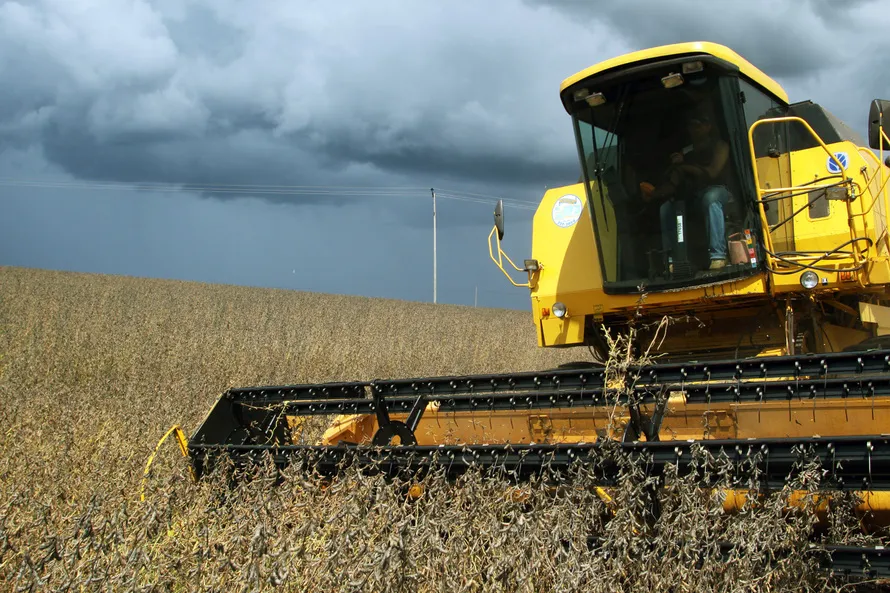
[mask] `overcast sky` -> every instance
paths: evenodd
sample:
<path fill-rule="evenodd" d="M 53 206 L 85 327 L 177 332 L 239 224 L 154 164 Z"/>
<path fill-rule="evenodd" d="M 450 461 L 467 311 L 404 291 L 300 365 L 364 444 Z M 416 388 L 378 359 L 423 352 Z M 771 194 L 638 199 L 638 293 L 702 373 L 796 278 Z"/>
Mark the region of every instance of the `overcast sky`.
<path fill-rule="evenodd" d="M 453 2 L 226 0 L 0 0 L 0 264 L 274 287 L 430 301 L 432 297 L 432 226 L 429 187 L 439 189 L 439 302 L 473 304 L 477 288 L 479 305 L 528 309 L 528 290 L 512 288 L 489 260 L 485 242 L 496 197 L 508 198 L 505 246 L 516 261 L 529 255 L 532 209 L 546 188 L 577 181 L 578 169 L 570 122 L 557 97 L 562 79 L 604 58 L 662 43 L 705 39 L 727 44 L 781 82 L 794 100 L 812 98 L 864 133 L 869 101 L 889 96 L 890 14 L 885 1 L 802 0 L 593 2 L 497 0 Z"/>

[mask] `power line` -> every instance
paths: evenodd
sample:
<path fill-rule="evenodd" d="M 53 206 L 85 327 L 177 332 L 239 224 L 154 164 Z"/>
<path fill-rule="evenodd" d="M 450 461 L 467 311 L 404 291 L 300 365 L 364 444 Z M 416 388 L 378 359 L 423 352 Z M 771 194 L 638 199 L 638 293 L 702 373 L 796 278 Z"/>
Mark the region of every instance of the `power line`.
<path fill-rule="evenodd" d="M 506 202 L 510 201 L 515 202 L 522 202 L 528 204 L 536 205 L 536 202 L 532 202 L 525 200 L 521 200 L 509 198 L 505 198 L 488 194 L 483 194 L 479 193 L 460 190 L 452 190 L 448 188 L 442 188 L 443 191 L 450 193 L 457 193 L 472 196 L 483 198 L 495 199 L 496 200 L 501 199 Z"/>
<path fill-rule="evenodd" d="M 490 206 L 494 206 L 490 201 L 467 197 L 460 196 L 456 196 L 450 193 L 441 193 L 437 192 L 437 196 L 458 200 L 483 204 Z M 536 211 L 537 207 L 536 205 L 530 203 L 514 202 L 504 202 L 510 206 L 522 210 Z"/>
<path fill-rule="evenodd" d="M 499 198 L 492 196 L 488 198 L 482 198 L 477 195 L 470 192 L 461 192 L 450 190 L 437 190 L 437 195 L 450 195 L 460 197 L 463 199 L 478 201 L 481 203 L 492 204 L 494 200 L 501 200 L 506 204 L 528 207 L 536 209 L 538 205 L 537 203 L 510 198 Z"/>
<path fill-rule="evenodd" d="M 318 189 L 308 189 L 312 186 L 301 187 L 295 186 L 291 189 L 280 189 L 274 186 L 170 185 L 134 183 L 109 183 L 54 181 L 16 180 L 0 177 L 0 186 L 42 189 L 120 190 L 125 191 L 153 191 L 167 193 L 194 193 L 203 192 L 217 194 L 258 195 L 268 196 L 345 197 L 413 197 L 419 195 L 420 191 L 414 191 L 403 188 L 386 189 L 374 187 L 362 189 L 340 189 L 335 186 L 314 186 Z M 490 201 L 448 193 L 439 195 L 444 199 L 489 205 Z M 507 202 L 520 209 L 535 209 L 529 207 L 532 203 L 516 202 Z"/>
<path fill-rule="evenodd" d="M 412 197 L 427 189 L 402 186 L 385 187 L 331 186 L 201 184 L 166 184 L 154 182 L 96 182 L 40 180 L 21 179 L 0 177 L 0 186 L 25 188 L 143 191 L 147 190 L 170 193 L 202 192 L 220 194 L 296 196 L 318 197 L 322 196 L 339 197 Z M 443 193 L 437 193 L 437 197 L 450 200 L 490 205 L 491 202 L 476 196 L 481 195 L 468 192 L 447 191 Z M 504 199 L 505 204 L 521 210 L 536 210 L 536 204 L 522 200 Z"/>

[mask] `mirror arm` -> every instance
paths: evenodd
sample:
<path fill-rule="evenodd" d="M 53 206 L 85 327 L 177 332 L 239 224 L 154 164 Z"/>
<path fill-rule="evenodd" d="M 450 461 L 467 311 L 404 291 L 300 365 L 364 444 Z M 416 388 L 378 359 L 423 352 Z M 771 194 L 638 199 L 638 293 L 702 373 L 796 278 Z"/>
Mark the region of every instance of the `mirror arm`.
<path fill-rule="evenodd" d="M 517 287 L 526 287 L 531 288 L 531 282 L 521 283 L 515 282 L 504 267 L 503 262 L 504 257 L 517 271 L 523 272 L 524 270 L 515 265 L 509 257 L 502 251 L 500 244 L 500 239 L 498 236 L 498 229 L 495 225 L 488 236 L 490 258 L 497 265 L 512 284 Z M 498 258 L 495 257 L 492 242 L 493 236 L 497 244 Z"/>

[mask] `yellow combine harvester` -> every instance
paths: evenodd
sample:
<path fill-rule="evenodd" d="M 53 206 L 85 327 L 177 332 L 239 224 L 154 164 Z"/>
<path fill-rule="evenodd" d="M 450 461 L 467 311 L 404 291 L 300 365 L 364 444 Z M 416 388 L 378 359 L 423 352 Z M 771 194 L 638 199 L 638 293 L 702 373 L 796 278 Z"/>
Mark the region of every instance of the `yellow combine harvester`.
<path fill-rule="evenodd" d="M 595 65 L 564 80 L 559 96 L 572 121 L 581 167 L 580 183 L 547 191 L 534 217 L 532 255 L 519 268 L 503 253 L 504 211 L 499 202 L 489 240 L 490 255 L 514 285 L 528 288 L 539 347 L 588 347 L 600 362 L 610 360 L 610 342 L 621 335 L 635 346 L 631 365 L 590 363 L 508 374 L 234 389 L 223 395 L 188 444 L 198 476 L 220 454 L 243 460 L 268 451 L 282 466 L 298 457 L 322 473 L 335 473 L 347 460 L 391 473 L 439 468 L 456 475 L 472 467 L 499 468 L 518 478 L 597 461 L 609 445 L 647 460 L 653 473 L 675 464 L 681 473 L 695 471 L 692 449 L 736 459 L 740 473 L 756 466 L 761 486 L 779 489 L 804 450 L 820 459 L 828 488 L 865 492 L 860 509 L 874 523 L 890 525 L 890 348 L 890 251 L 888 185 L 890 168 L 881 162 L 890 142 L 882 123 L 890 101 L 873 101 L 868 118 L 869 150 L 852 130 L 822 107 L 809 101 L 791 103 L 782 87 L 729 48 L 710 43 L 681 43 L 628 54 Z M 312 414 L 337 416 L 319 444 L 298 444 L 293 427 Z M 733 509 L 745 498 L 729 495 L 724 506 Z M 607 486 L 615 469 L 598 465 Z"/>

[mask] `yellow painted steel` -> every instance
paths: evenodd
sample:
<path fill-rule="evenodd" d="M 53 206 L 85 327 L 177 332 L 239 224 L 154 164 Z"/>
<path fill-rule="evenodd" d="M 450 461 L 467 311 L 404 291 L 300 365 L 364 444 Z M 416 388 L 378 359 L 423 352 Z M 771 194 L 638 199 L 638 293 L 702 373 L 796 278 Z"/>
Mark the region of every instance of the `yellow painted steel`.
<path fill-rule="evenodd" d="M 531 279 L 525 283 L 519 283 L 515 282 L 508 271 L 504 268 L 503 259 L 506 259 L 511 266 L 516 270 L 520 272 L 525 271 L 518 267 L 503 251 L 500 244 L 500 239 L 497 233 L 497 228 L 493 227 L 488 239 L 490 257 L 513 285 L 519 287 L 531 287 Z M 498 256 L 496 259 L 492 245 L 492 237 L 495 240 Z"/>
<path fill-rule="evenodd" d="M 787 104 L 789 100 L 787 93 L 779 84 L 737 53 L 726 46 L 710 42 L 686 42 L 675 44 L 665 45 L 629 53 L 600 62 L 565 79 L 560 86 L 560 93 L 577 82 L 607 71 L 635 65 L 640 62 L 660 58 L 690 54 L 707 54 L 736 65 L 741 73 L 774 95 L 778 99 Z"/>
<path fill-rule="evenodd" d="M 860 317 L 863 323 L 874 324 L 877 328 L 877 335 L 890 335 L 890 307 L 882 306 L 876 304 L 860 302 L 859 307 Z"/>
<path fill-rule="evenodd" d="M 661 440 L 825 437 L 855 434 L 879 434 L 886 431 L 886 418 L 890 417 L 890 397 L 750 403 L 714 404 L 686 404 L 680 391 L 672 395 L 659 434 Z M 439 411 L 437 403 L 429 403 L 415 433 L 419 445 L 459 444 L 536 443 L 589 443 L 601 438 L 620 438 L 629 422 L 629 415 L 623 407 L 569 408 L 546 410 L 486 411 L 472 413 Z M 376 417 L 369 415 L 341 416 L 326 432 L 323 438 L 325 445 L 342 441 L 369 443 L 377 428 Z M 641 413 L 652 414 L 654 406 L 641 406 Z M 406 414 L 391 414 L 393 420 L 405 420 Z"/>
<path fill-rule="evenodd" d="M 681 392 L 675 392 L 670 395 L 667 414 L 659 431 L 659 440 L 776 438 L 878 434 L 885 432 L 890 411 L 890 397 L 837 400 L 820 400 L 712 405 L 704 404 L 686 404 Z M 462 413 L 441 412 L 436 403 L 429 403 L 415 432 L 419 445 L 457 444 L 538 443 L 591 443 L 600 438 L 620 439 L 630 419 L 625 408 L 613 407 Z M 341 441 L 369 444 L 378 426 L 375 416 L 350 415 L 341 417 L 324 435 L 322 444 L 333 445 Z M 890 525 L 890 493 L 862 493 L 864 500 L 857 508 L 858 512 L 872 514 L 872 520 L 882 525 Z M 737 513 L 748 501 L 745 491 L 727 491 L 723 510 Z M 641 406 L 641 414 L 649 415 L 654 411 L 653 406 Z M 391 419 L 405 421 L 406 414 L 392 414 Z M 609 502 L 608 489 L 601 489 L 600 497 Z"/>
<path fill-rule="evenodd" d="M 584 344 L 587 340 L 578 316 L 599 323 L 609 318 L 614 325 L 642 310 L 649 317 L 670 314 L 678 310 L 708 315 L 710 311 L 736 310 L 736 330 L 729 326 L 725 334 L 709 336 L 712 344 L 730 345 L 735 334 L 750 323 L 752 311 L 758 306 L 768 306 L 777 295 L 789 295 L 795 298 L 834 298 L 843 294 L 885 294 L 890 281 L 890 235 L 887 231 L 887 166 L 861 154 L 861 148 L 848 141 L 826 144 L 808 122 L 797 116 L 760 119 L 747 130 L 747 137 L 758 198 L 789 195 L 776 202 L 778 220 L 787 224 L 771 226 L 762 201 L 757 205 L 766 251 L 766 272 L 744 278 L 668 291 L 651 291 L 644 294 L 606 294 L 603 281 L 615 278 L 617 240 L 614 208 L 607 193 L 594 182 L 588 189 L 580 183 L 546 191 L 533 220 L 532 255 L 542 266 L 529 290 L 539 347 Z M 755 156 L 753 139 L 755 131 L 765 125 L 797 125 L 814 140 L 816 147 L 792 152 L 781 159 Z M 568 80 L 567 84 L 606 69 L 632 65 L 644 59 L 703 49 L 695 44 L 679 44 L 632 54 L 601 63 Z M 555 202 L 564 196 L 577 196 L 583 205 L 579 220 L 567 228 L 556 225 L 551 215 Z M 834 186 L 833 181 L 843 182 L 850 199 L 828 199 L 827 216 L 816 217 L 809 207 L 810 193 Z M 819 285 L 809 293 L 802 290 L 800 274 L 813 266 L 817 269 Z M 566 305 L 569 317 L 557 320 L 547 313 L 557 301 Z M 834 179 L 824 179 L 826 159 L 843 172 Z M 686 351 L 684 339 L 672 337 L 670 347 Z M 835 154 L 844 151 L 850 159 L 845 168 Z M 718 57 L 733 58 L 712 48 Z M 591 209 L 589 199 L 594 199 L 597 206 Z"/>
<path fill-rule="evenodd" d="M 752 162 L 757 162 L 754 139 L 754 133 L 759 127 L 784 123 L 794 123 L 802 126 L 820 144 L 819 148 L 792 153 L 792 167 L 790 174 L 792 180 L 802 178 L 821 169 L 815 165 L 814 153 L 821 149 L 842 172 L 844 168 L 839 160 L 807 122 L 799 117 L 779 117 L 759 120 L 750 126 L 748 133 L 748 145 Z M 763 200 L 764 196 L 798 191 L 800 187 L 793 186 L 774 188 L 765 188 L 761 185 L 758 166 L 753 168 L 755 184 L 758 189 L 758 207 L 764 231 L 764 240 L 766 247 L 766 260 L 769 268 L 773 269 L 776 265 L 774 254 L 776 251 Z M 801 240 L 809 239 L 813 233 L 807 226 L 798 224 L 795 229 L 802 227 L 803 230 L 795 230 L 794 238 L 796 250 L 809 251 L 800 245 Z M 802 202 L 808 199 L 805 194 L 792 197 L 791 211 L 796 212 L 800 207 Z M 817 239 L 827 230 L 823 228 L 815 228 Z M 819 174 L 812 174 L 812 179 L 819 179 Z M 817 189 L 821 186 L 813 185 L 812 190 Z M 813 221 L 810 217 L 811 227 L 821 225 L 812 225 Z M 804 160 L 802 165 L 798 163 L 800 159 Z M 823 246 L 819 240 L 817 247 Z M 849 235 L 849 226 L 845 230 Z"/>
<path fill-rule="evenodd" d="M 585 316 L 571 316 L 560 318 L 550 316 L 541 320 L 541 332 L 545 343 L 555 346 L 561 345 L 576 344 L 583 341 L 584 333 Z"/>

